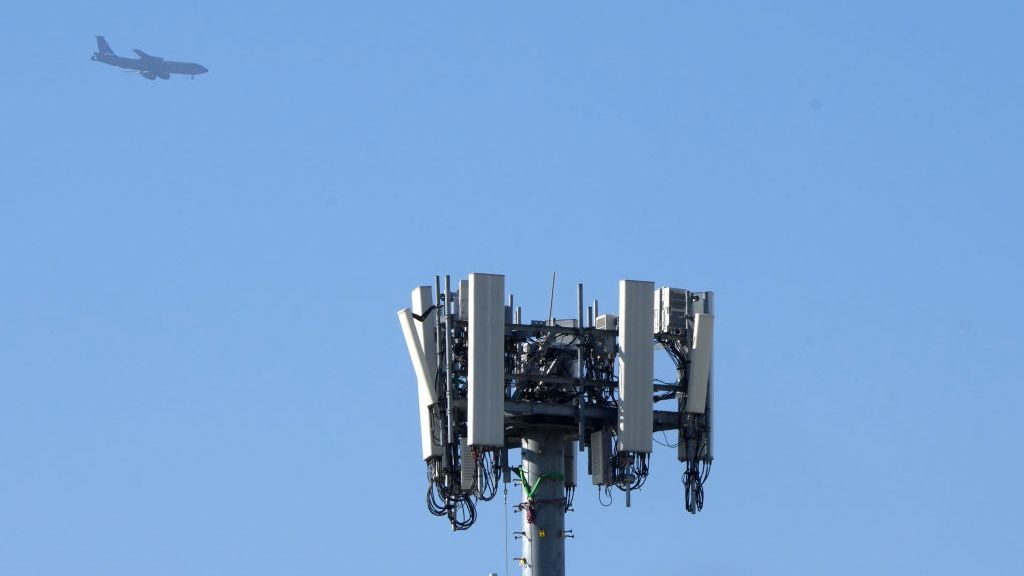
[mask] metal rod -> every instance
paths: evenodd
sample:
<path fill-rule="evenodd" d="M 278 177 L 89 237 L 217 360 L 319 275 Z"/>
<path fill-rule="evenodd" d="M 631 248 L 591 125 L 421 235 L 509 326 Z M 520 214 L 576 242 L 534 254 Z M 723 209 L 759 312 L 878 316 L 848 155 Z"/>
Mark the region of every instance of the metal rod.
<path fill-rule="evenodd" d="M 447 367 L 444 356 L 446 349 L 447 351 L 446 341 L 442 342 L 441 331 L 441 307 L 440 309 L 442 295 L 441 290 L 441 280 L 439 275 L 435 275 L 435 300 L 436 307 L 433 315 L 434 319 L 434 326 L 433 335 L 435 340 L 436 362 L 436 368 L 431 385 L 437 398 L 441 397 L 438 388 L 438 376 L 437 372 L 443 364 Z M 440 415 L 438 415 L 437 425 L 439 429 L 438 432 L 441 447 L 446 447 L 448 440 L 448 426 L 441 428 L 440 423 Z M 447 407 L 449 421 L 451 408 L 446 396 L 445 406 Z M 446 448 L 443 452 L 444 459 L 447 460 L 447 452 Z M 443 298 L 447 303 L 447 297 Z"/>
<path fill-rule="evenodd" d="M 441 301 L 442 297 L 440 276 L 438 274 L 435 278 L 435 290 L 436 306 L 434 316 L 434 329 L 435 349 L 437 356 L 436 360 L 438 369 L 444 364 L 444 346 L 442 346 L 442 342 L 440 330 L 441 318 Z M 435 374 L 433 385 L 435 389 L 435 394 L 437 394 L 437 374 Z"/>
<path fill-rule="evenodd" d="M 451 315 L 451 282 L 450 275 L 445 275 L 445 280 L 444 284 L 445 292 L 445 350 L 446 382 L 447 426 L 447 439 L 448 443 L 454 443 L 455 439 L 455 428 L 453 403 L 454 397 L 454 385 L 452 375 L 452 359 L 451 346 L 452 342 L 451 327 L 452 316 Z"/>
<path fill-rule="evenodd" d="M 552 279 L 550 295 L 549 306 L 549 313 L 547 325 L 552 325 L 553 321 L 553 304 L 555 288 L 556 278 L 556 272 L 553 272 Z"/>
<path fill-rule="evenodd" d="M 510 421 L 514 419 L 517 424 L 523 427 L 530 426 L 531 422 L 535 421 L 538 415 L 554 416 L 568 419 L 575 417 L 577 411 L 576 407 L 569 405 L 540 405 L 535 403 L 514 401 L 505 401 L 506 420 Z M 666 411 L 654 410 L 654 431 L 659 432 L 665 430 L 677 430 L 680 425 L 680 414 L 675 410 Z M 597 420 L 613 426 L 617 421 L 618 409 L 584 405 L 584 412 L 589 420 Z M 468 404 L 465 398 L 454 400 L 454 406 L 461 410 L 465 410 Z"/>
<path fill-rule="evenodd" d="M 578 282 L 577 289 L 577 305 L 578 309 L 576 350 L 577 354 L 576 365 L 577 371 L 576 394 L 576 398 L 578 430 L 578 442 L 579 450 L 582 452 L 584 448 L 585 424 L 585 418 L 583 412 L 583 381 L 584 377 L 583 354 L 582 344 L 583 338 L 583 284 Z"/>
<path fill-rule="evenodd" d="M 578 321 L 577 325 L 581 330 L 583 327 L 583 284 L 578 282 L 577 289 Z"/>

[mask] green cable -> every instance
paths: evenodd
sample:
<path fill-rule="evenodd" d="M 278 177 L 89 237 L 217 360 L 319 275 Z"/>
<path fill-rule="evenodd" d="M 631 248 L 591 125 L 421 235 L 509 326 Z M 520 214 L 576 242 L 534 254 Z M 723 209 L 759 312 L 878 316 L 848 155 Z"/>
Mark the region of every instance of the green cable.
<path fill-rule="evenodd" d="M 536 482 L 531 486 L 527 480 L 526 475 L 521 466 L 514 468 L 523 486 L 525 495 L 528 500 L 532 500 L 535 493 L 544 479 L 564 481 L 564 475 L 557 473 L 546 473 L 538 475 Z"/>

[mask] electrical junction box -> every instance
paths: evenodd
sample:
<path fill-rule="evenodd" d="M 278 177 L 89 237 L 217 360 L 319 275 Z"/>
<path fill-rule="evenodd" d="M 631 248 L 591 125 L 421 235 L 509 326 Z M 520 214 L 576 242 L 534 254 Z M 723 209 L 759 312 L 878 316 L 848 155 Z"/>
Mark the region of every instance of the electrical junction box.
<path fill-rule="evenodd" d="M 589 467 L 593 484 L 599 486 L 613 484 L 612 455 L 612 436 L 610 431 L 603 429 L 593 432 L 590 437 L 589 456 Z"/>
<path fill-rule="evenodd" d="M 603 330 L 617 330 L 618 326 L 618 317 L 613 314 L 602 314 L 597 317 L 595 322 L 596 328 Z"/>
<path fill-rule="evenodd" d="M 460 486 L 462 490 L 469 491 L 473 489 L 476 483 L 476 462 L 473 450 L 469 447 L 466 437 L 460 440 L 461 463 L 460 476 Z"/>
<path fill-rule="evenodd" d="M 655 291 L 654 298 L 654 334 L 681 334 L 685 332 L 690 294 L 688 290 L 664 287 Z"/>
<path fill-rule="evenodd" d="M 563 444 L 563 478 L 565 487 L 574 487 L 577 485 L 576 472 L 576 453 L 577 444 L 575 440 L 566 440 Z"/>
<path fill-rule="evenodd" d="M 595 321 L 595 328 L 602 330 L 610 330 L 617 331 L 618 327 L 618 317 L 614 314 L 604 314 L 597 317 Z M 614 359 L 616 355 L 616 336 L 610 335 L 601 339 L 599 336 L 597 341 L 603 344 L 603 352 L 606 357 L 610 359 Z"/>

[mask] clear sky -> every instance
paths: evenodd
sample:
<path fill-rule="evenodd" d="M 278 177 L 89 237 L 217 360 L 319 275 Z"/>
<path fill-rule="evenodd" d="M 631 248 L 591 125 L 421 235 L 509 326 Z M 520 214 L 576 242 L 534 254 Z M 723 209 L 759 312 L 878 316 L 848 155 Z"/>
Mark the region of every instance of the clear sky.
<path fill-rule="evenodd" d="M 573 315 L 575 281 L 610 311 L 620 277 L 716 293 L 716 458 L 701 515 L 684 513 L 680 466 L 669 449 L 654 453 L 651 480 L 626 510 L 621 499 L 604 509 L 582 473 L 567 554 L 572 574 L 1021 574 L 1022 387 L 1022 185 L 1024 181 L 1024 7 L 1013 2 L 541 2 L 39 2 L 4 5 L 0 110 L 0 574 L 25 575 L 505 574 L 505 515 L 501 501 L 481 504 L 478 525 L 457 535 L 425 509 L 414 378 L 395 315 L 413 288 L 439 273 L 502 272 L 528 318 L 544 318 L 551 272 L 560 276 L 555 315 Z M 135 49 L 208 66 L 206 76 L 150 81 L 88 60 L 101 33 L 119 54 Z"/>

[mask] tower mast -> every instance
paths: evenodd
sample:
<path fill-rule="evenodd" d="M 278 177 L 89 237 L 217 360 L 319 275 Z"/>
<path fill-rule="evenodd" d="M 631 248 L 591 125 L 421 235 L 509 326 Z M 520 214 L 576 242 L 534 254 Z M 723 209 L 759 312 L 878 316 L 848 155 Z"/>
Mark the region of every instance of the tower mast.
<path fill-rule="evenodd" d="M 466 530 L 475 522 L 478 502 L 494 499 L 499 485 L 516 479 L 523 487 L 523 500 L 517 507 L 522 516 L 522 555 L 516 558 L 525 576 L 565 576 L 565 541 L 575 536 L 565 526 L 566 512 L 571 510 L 576 486 L 577 453 L 587 452 L 587 470 L 594 486 L 624 490 L 628 508 L 632 494 L 648 479 L 653 433 L 675 430 L 679 439 L 677 459 L 684 464 L 685 510 L 695 514 L 703 505 L 703 487 L 712 459 L 712 379 L 713 293 L 656 287 L 652 282 L 620 280 L 618 313 L 599 315 L 596 300 L 584 319 L 583 286 L 578 284 L 576 319 L 557 320 L 549 310 L 548 319 L 524 323 L 511 295 L 505 304 L 505 276 L 473 273 L 454 287 L 449 278 L 435 277 L 436 302 L 429 285 L 413 289 L 412 307 L 398 313 L 416 377 L 419 400 L 422 454 L 428 470 L 428 508 L 434 515 L 447 517 L 453 530 Z M 667 353 L 675 366 L 674 383 L 654 378 L 654 346 Z M 521 452 L 521 466 L 509 465 L 509 450 Z M 655 409 L 663 401 L 670 409 Z"/>

